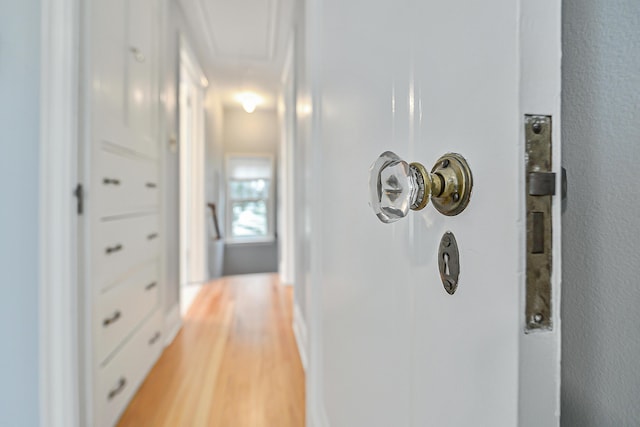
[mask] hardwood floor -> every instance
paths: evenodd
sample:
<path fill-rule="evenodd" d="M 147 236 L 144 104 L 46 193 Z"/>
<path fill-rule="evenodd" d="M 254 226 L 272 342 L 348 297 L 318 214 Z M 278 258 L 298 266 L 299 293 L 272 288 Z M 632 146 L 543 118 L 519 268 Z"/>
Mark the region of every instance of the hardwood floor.
<path fill-rule="evenodd" d="M 123 415 L 118 427 L 184 427 L 304 427 L 305 399 L 304 375 L 292 330 L 292 288 L 281 286 L 277 274 L 229 276 L 212 282 L 202 289 L 184 320 L 182 330 L 161 357 Z"/>

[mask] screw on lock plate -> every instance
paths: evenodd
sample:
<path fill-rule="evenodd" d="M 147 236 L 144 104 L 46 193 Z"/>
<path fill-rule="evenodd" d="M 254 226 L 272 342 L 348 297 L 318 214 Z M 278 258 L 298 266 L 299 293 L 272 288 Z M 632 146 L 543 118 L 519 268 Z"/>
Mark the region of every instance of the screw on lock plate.
<path fill-rule="evenodd" d="M 553 198 L 556 193 L 556 173 L 553 167 L 552 117 L 539 115 L 526 115 L 524 124 L 525 130 L 525 167 L 526 227 L 527 232 L 526 253 L 525 333 L 553 331 L 553 290 L 552 286 L 553 248 Z"/>
<path fill-rule="evenodd" d="M 445 232 L 440 241 L 438 256 L 438 263 L 441 279 L 445 290 L 448 294 L 452 295 L 456 292 L 458 285 L 460 269 L 459 254 L 457 242 L 452 232 Z"/>

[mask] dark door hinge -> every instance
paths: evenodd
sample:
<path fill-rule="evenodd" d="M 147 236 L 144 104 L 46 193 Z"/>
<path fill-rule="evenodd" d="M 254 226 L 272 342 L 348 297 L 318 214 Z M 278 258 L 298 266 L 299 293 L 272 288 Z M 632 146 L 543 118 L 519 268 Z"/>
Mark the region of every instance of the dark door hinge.
<path fill-rule="evenodd" d="M 77 200 L 77 213 L 78 215 L 82 215 L 84 210 L 84 191 L 83 187 L 81 183 L 78 183 L 73 193 Z"/>

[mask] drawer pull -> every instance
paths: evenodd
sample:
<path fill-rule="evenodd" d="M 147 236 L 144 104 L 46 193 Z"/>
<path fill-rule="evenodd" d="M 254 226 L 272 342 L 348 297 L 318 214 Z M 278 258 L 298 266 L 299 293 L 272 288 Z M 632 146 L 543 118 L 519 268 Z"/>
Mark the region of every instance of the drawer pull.
<path fill-rule="evenodd" d="M 127 383 L 126 378 L 122 377 L 119 380 L 118 385 L 108 393 L 108 398 L 109 402 L 111 400 L 123 391 Z"/>
<path fill-rule="evenodd" d="M 157 286 L 157 282 L 153 282 L 145 286 L 145 290 L 149 291 L 150 290 L 156 287 Z"/>
<path fill-rule="evenodd" d="M 161 336 L 161 334 L 158 330 L 149 341 L 149 345 L 151 346 L 155 344 L 160 338 Z"/>
<path fill-rule="evenodd" d="M 106 185 L 113 185 L 117 186 L 121 184 L 120 180 L 111 178 L 104 178 L 103 180 L 103 184 Z"/>
<path fill-rule="evenodd" d="M 119 320 L 121 316 L 121 312 L 119 310 L 115 312 L 111 317 L 104 319 L 103 324 L 104 327 L 107 327 L 112 324 Z"/>
<path fill-rule="evenodd" d="M 153 234 L 149 234 L 147 237 L 148 240 L 152 240 L 157 238 L 158 237 L 158 233 L 151 233 Z"/>
<path fill-rule="evenodd" d="M 110 254 L 121 251 L 123 249 L 123 245 L 119 244 L 115 245 L 117 246 L 109 247 L 107 247 L 105 251 L 107 253 L 105 254 Z"/>
<path fill-rule="evenodd" d="M 146 187 L 149 188 L 156 188 L 157 186 L 157 184 L 151 182 L 147 182 L 149 183 L 146 183 Z"/>

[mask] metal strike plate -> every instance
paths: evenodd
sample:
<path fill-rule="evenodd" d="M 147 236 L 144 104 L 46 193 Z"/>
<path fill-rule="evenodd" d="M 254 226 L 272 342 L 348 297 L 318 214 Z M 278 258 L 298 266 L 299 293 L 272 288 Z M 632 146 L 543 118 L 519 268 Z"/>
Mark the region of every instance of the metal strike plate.
<path fill-rule="evenodd" d="M 526 208 L 527 212 L 526 279 L 525 333 L 540 330 L 552 330 L 553 326 L 552 311 L 552 297 L 551 274 L 553 257 L 552 250 L 552 197 L 556 192 L 556 174 L 552 172 L 552 120 L 550 116 L 525 115 L 526 158 Z"/>
<path fill-rule="evenodd" d="M 452 232 L 446 232 L 441 239 L 439 247 L 438 263 L 441 279 L 445 290 L 448 294 L 452 295 L 456 292 L 458 285 L 460 270 L 459 254 L 457 242 Z"/>

